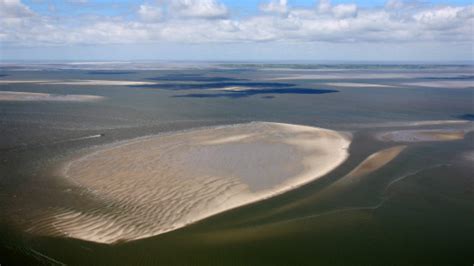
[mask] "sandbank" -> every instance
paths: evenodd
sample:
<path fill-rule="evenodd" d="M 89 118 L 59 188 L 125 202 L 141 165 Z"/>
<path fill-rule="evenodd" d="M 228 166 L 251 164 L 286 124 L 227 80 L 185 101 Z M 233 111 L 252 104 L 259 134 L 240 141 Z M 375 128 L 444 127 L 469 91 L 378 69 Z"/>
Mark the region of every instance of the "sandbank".
<path fill-rule="evenodd" d="M 378 139 L 383 141 L 406 142 L 416 142 L 439 141 L 450 141 L 464 139 L 465 131 L 461 130 L 444 130 L 440 129 L 426 130 L 421 129 L 419 130 L 400 130 L 388 132 L 379 133 L 377 136 Z"/>
<path fill-rule="evenodd" d="M 325 85 L 332 86 L 345 87 L 364 88 L 385 87 L 392 87 L 394 86 L 382 84 L 366 83 L 345 82 L 335 82 L 333 83 L 325 83 Z"/>
<path fill-rule="evenodd" d="M 95 86 L 93 85 L 100 86 L 124 86 L 147 85 L 152 85 L 157 83 L 155 82 L 136 81 L 116 80 L 0 80 L 0 85 L 3 84 L 31 83 L 35 84 L 54 85 L 74 85 Z"/>
<path fill-rule="evenodd" d="M 455 89 L 470 88 L 474 88 L 474 81 L 470 80 L 438 80 L 434 81 L 427 81 L 419 82 L 405 83 L 402 85 L 409 86 L 416 86 L 434 88 L 440 88 Z"/>
<path fill-rule="evenodd" d="M 69 209 L 58 209 L 41 223 L 43 227 L 33 230 L 40 233 L 49 233 L 44 224 L 51 224 L 57 233 L 75 238 L 104 243 L 112 243 L 150 237 L 177 229 L 221 212 L 277 195 L 308 183 L 328 173 L 347 159 L 350 142 L 349 137 L 336 131 L 306 126 L 276 123 L 254 122 L 245 124 L 193 130 L 171 134 L 146 137 L 98 148 L 90 153 L 69 162 L 62 169 L 62 174 L 78 186 L 85 188 L 97 198 L 107 203 L 107 207 L 88 211 Z"/>
<path fill-rule="evenodd" d="M 9 91 L 0 91 L 0 101 L 58 101 L 79 102 L 96 101 L 104 99 L 104 97 L 95 95 L 64 95 L 44 93 L 23 92 Z"/>

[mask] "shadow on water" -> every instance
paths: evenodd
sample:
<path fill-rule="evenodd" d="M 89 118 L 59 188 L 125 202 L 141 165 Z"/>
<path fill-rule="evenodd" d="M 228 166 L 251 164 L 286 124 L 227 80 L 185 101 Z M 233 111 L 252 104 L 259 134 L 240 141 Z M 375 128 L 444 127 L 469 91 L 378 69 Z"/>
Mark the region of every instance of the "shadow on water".
<path fill-rule="evenodd" d="M 471 121 L 474 121 L 474 114 L 469 113 L 465 113 L 467 114 L 464 114 L 456 116 L 455 117 L 459 119 Z"/>
<path fill-rule="evenodd" d="M 183 90 L 206 89 L 212 89 L 238 86 L 245 87 L 268 88 L 277 88 L 292 87 L 297 85 L 289 83 L 269 82 L 242 82 L 230 81 L 228 82 L 218 82 L 202 83 L 194 84 L 196 83 L 189 84 L 183 83 L 185 84 L 154 84 L 134 85 L 129 87 L 142 88 L 156 88 L 168 90 Z"/>
<path fill-rule="evenodd" d="M 180 95 L 175 95 L 172 97 L 177 97 L 184 98 L 182 97 L 191 98 L 216 98 L 220 97 L 235 98 L 249 97 L 250 96 L 264 94 L 320 94 L 333 93 L 338 92 L 337 90 L 319 89 L 292 88 L 285 88 L 283 89 L 254 89 L 243 91 L 229 91 L 221 93 L 196 93 Z M 265 96 L 266 99 L 274 98 L 274 96 Z"/>

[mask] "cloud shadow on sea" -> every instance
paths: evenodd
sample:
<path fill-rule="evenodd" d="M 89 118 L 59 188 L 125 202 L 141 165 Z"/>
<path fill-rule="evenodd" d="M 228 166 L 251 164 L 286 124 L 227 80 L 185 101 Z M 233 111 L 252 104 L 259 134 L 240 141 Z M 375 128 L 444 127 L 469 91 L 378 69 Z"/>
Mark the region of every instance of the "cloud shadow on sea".
<path fill-rule="evenodd" d="M 209 89 L 219 89 L 229 87 L 241 87 L 264 88 L 277 88 L 292 87 L 297 85 L 289 83 L 269 82 L 240 82 L 230 81 L 228 82 L 221 82 L 199 83 L 183 83 L 161 84 L 154 84 L 134 85 L 130 87 L 147 88 L 153 88 L 169 90 L 187 90 L 204 89 L 202 90 Z"/>
<path fill-rule="evenodd" d="M 464 120 L 473 121 L 474 121 L 474 114 L 470 113 L 465 113 L 467 114 L 464 114 L 456 116 L 456 118 Z"/>
<path fill-rule="evenodd" d="M 252 96 L 256 95 L 279 94 L 303 94 L 307 95 L 316 94 L 323 94 L 340 92 L 336 90 L 322 89 L 317 89 L 295 88 L 284 88 L 282 89 L 252 89 L 244 91 L 228 91 L 220 93 L 195 93 L 179 95 L 175 95 L 172 97 L 181 98 L 219 98 L 223 97 L 228 98 L 240 98 Z M 275 97 L 270 95 L 268 96 L 262 96 L 268 99 Z"/>

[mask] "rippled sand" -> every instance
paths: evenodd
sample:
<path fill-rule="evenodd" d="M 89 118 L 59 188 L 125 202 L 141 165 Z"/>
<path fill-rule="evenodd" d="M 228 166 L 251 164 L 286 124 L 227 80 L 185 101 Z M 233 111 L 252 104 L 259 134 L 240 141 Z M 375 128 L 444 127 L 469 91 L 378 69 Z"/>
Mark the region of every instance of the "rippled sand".
<path fill-rule="evenodd" d="M 76 101 L 80 102 L 87 101 L 94 101 L 101 100 L 105 97 L 94 95 L 64 95 L 44 93 L 23 92 L 9 91 L 0 91 L 0 101 Z"/>
<path fill-rule="evenodd" d="M 85 188 L 108 204 L 108 208 L 85 212 L 68 209 L 56 210 L 55 214 L 40 222 L 52 224 L 57 232 L 70 237 L 105 243 L 137 239 L 156 235 L 176 229 L 218 213 L 279 194 L 307 183 L 324 175 L 342 163 L 348 156 L 349 137 L 334 131 L 312 127 L 277 123 L 255 122 L 246 124 L 188 131 L 167 135 L 146 137 L 99 149 L 89 154 L 68 163 L 63 170 L 65 176 L 78 185 Z M 48 233 L 45 229 L 42 233 Z"/>

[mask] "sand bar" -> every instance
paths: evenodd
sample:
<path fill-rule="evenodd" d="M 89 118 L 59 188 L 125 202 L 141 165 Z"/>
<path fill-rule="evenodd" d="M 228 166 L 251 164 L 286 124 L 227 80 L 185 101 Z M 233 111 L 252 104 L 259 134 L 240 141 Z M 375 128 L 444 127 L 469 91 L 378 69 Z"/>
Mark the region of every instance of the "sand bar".
<path fill-rule="evenodd" d="M 379 169 L 397 157 L 406 147 L 405 145 L 401 145 L 382 150 L 372 154 L 368 157 L 349 173 L 343 178 L 337 182 L 335 182 L 340 184 L 347 182 L 348 178 L 353 180 L 360 177 L 371 173 Z"/>
<path fill-rule="evenodd" d="M 349 189 L 355 185 L 359 184 L 363 180 L 370 174 L 378 170 L 389 163 L 397 157 L 406 147 L 405 145 L 400 145 L 378 151 L 370 155 L 351 171 L 340 179 L 333 183 L 322 191 L 317 197 L 335 196 L 337 192 L 341 192 L 341 190 Z"/>
<path fill-rule="evenodd" d="M 104 99 L 104 97 L 95 95 L 66 95 L 43 93 L 23 92 L 9 91 L 0 91 L 0 101 L 60 101 L 75 102 L 79 102 L 96 101 Z"/>
<path fill-rule="evenodd" d="M 0 80 L 0 84 L 19 84 L 23 83 L 28 84 L 33 84 L 56 85 L 73 85 L 94 86 L 124 86 L 147 85 L 153 85 L 157 82 L 134 81 L 118 80 Z"/>
<path fill-rule="evenodd" d="M 464 139 L 465 133 L 467 133 L 463 130 L 445 130 L 441 129 L 425 130 L 422 129 L 418 130 L 400 130 L 388 132 L 380 133 L 377 136 L 378 139 L 383 141 L 404 142 L 417 142 L 440 141 L 450 141 Z"/>
<path fill-rule="evenodd" d="M 383 88 L 394 87 L 394 86 L 383 84 L 365 83 L 347 82 L 336 82 L 332 83 L 325 83 L 325 85 L 332 86 L 345 87 L 364 88 L 377 88 L 375 87 Z"/>
<path fill-rule="evenodd" d="M 474 88 L 474 80 L 438 80 L 434 81 L 427 81 L 419 82 L 405 83 L 402 85 L 409 86 L 415 86 L 433 88 L 440 88 L 453 89 Z"/>
<path fill-rule="evenodd" d="M 88 211 L 61 208 L 38 224 L 52 224 L 56 231 L 67 236 L 96 242 L 111 243 L 148 237 L 171 231 L 224 211 L 280 194 L 312 181 L 328 173 L 347 159 L 350 141 L 349 137 L 336 131 L 306 126 L 261 122 L 194 130 L 167 135 L 150 136 L 100 148 L 70 162 L 61 170 L 64 175 L 77 185 L 88 189 L 95 197 L 107 202 L 107 208 Z M 44 226 L 33 231 L 46 234 L 50 232 Z"/>
<path fill-rule="evenodd" d="M 294 74 L 286 76 L 281 76 L 270 79 L 273 80 L 322 80 L 326 79 L 343 80 L 351 79 L 355 80 L 360 79 L 401 79 L 424 78 L 430 78 L 434 77 L 438 78 L 455 78 L 459 76 L 459 74 L 440 74 L 438 73 L 436 77 L 431 73 L 399 73 L 395 72 L 391 73 L 389 72 L 371 73 L 367 72 L 359 73 L 318 73 L 308 74 L 310 73 L 302 74 Z M 437 81 L 433 81 L 436 83 Z"/>

